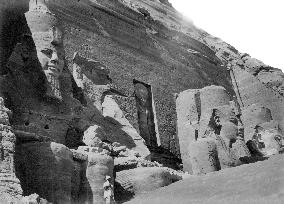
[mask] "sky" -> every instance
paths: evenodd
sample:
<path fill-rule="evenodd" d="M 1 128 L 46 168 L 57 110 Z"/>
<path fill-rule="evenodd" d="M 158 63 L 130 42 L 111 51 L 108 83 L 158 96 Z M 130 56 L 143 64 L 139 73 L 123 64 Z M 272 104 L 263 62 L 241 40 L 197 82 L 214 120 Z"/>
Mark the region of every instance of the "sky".
<path fill-rule="evenodd" d="M 212 35 L 220 38 L 234 47 L 241 52 L 247 53 L 256 58 L 262 61 L 266 64 L 284 70 L 284 0 L 169 0 L 172 4 L 174 8 L 193 21 L 196 26 L 204 30 Z"/>

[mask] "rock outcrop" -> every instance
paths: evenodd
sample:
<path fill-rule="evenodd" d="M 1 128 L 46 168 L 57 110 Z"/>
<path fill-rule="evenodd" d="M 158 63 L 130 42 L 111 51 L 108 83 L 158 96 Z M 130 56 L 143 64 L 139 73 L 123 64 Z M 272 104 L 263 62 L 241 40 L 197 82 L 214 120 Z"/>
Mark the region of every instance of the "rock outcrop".
<path fill-rule="evenodd" d="M 283 104 L 284 100 L 282 95 L 278 92 L 268 87 L 260 81 L 255 77 L 246 71 L 243 70 L 240 66 L 236 65 L 233 69 L 236 82 L 237 82 L 238 88 L 240 95 L 241 104 L 243 104 L 243 110 L 250 106 L 254 104 L 258 106 L 270 109 L 271 113 L 272 119 L 278 122 L 281 129 L 283 130 Z"/>
<path fill-rule="evenodd" d="M 0 182 L 1 182 L 0 186 L 1 198 L 3 202 L 8 202 L 12 201 L 16 202 L 20 199 L 23 192 L 20 184 L 20 180 L 16 177 L 15 170 L 14 153 L 15 155 L 15 146 L 16 136 L 12 131 L 12 127 L 10 126 L 9 117 L 11 113 L 9 109 L 5 107 L 4 100 L 1 96 L 0 98 L 0 118 L 1 116 L 0 125 L 0 150 L 1 154 L 0 159 Z"/>
<path fill-rule="evenodd" d="M 171 184 L 182 179 L 182 178 L 179 174 L 169 170 L 167 168 L 149 167 L 141 167 L 133 169 L 121 171 L 116 174 L 116 200 L 119 202 L 124 202 L 128 200 L 144 193 L 153 191 L 154 190 Z"/>
<path fill-rule="evenodd" d="M 283 95 L 283 89 L 284 75 L 280 69 L 274 68 L 269 66 L 265 64 L 259 60 L 254 58 L 252 58 L 247 54 L 246 53 L 241 55 L 241 59 L 237 61 L 237 64 L 244 69 L 257 78 L 257 79 L 268 87 Z"/>

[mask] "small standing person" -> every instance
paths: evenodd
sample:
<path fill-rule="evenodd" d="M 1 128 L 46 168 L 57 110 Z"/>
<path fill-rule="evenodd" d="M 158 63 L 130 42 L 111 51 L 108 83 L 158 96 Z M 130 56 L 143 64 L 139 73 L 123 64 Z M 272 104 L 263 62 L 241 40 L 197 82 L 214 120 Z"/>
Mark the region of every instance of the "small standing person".
<path fill-rule="evenodd" d="M 113 189 L 113 185 L 111 183 L 111 177 L 107 175 L 105 178 L 106 181 L 105 182 L 103 186 L 104 190 L 104 197 L 106 201 L 106 204 L 113 204 L 115 203 L 114 198 Z"/>

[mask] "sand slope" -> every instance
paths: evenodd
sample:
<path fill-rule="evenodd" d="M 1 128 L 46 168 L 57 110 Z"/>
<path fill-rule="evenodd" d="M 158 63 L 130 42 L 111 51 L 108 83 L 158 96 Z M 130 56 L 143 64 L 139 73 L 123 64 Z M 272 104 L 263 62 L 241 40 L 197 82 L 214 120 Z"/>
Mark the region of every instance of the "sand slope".
<path fill-rule="evenodd" d="M 192 176 L 168 186 L 136 198 L 128 203 L 142 204 L 143 203 L 164 203 L 162 204 L 171 203 L 181 204 L 190 203 L 239 203 L 284 203 L 284 155 L 278 155 L 264 161 L 223 170 L 202 176 Z"/>

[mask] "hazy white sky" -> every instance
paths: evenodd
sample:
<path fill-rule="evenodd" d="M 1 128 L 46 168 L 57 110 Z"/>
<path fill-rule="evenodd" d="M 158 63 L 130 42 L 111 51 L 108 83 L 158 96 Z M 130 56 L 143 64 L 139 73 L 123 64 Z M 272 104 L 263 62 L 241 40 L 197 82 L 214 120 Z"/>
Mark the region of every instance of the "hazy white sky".
<path fill-rule="evenodd" d="M 241 52 L 245 52 L 271 66 L 284 70 L 284 0 L 169 0 L 175 8 L 183 14 L 191 19 L 197 27 L 201 28 L 209 33 L 222 39 L 233 46 Z"/>

